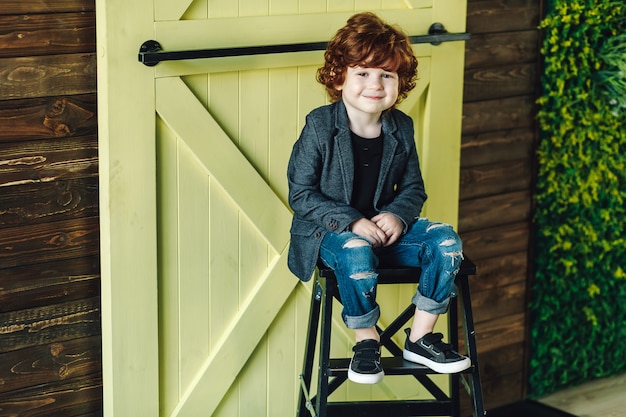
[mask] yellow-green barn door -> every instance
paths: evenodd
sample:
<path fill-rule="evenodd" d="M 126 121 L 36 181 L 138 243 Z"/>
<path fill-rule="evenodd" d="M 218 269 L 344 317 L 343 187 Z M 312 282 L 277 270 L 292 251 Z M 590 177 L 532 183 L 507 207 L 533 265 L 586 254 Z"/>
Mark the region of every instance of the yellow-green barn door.
<path fill-rule="evenodd" d="M 156 38 L 166 51 L 326 41 L 355 11 L 372 10 L 414 35 L 425 34 L 433 21 L 442 22 L 451 33 L 465 31 L 465 1 L 437 0 L 266 1 L 190 0 L 116 0 L 98 4 L 99 86 L 103 276 L 103 350 L 106 416 L 289 416 L 294 414 L 309 303 L 310 287 L 298 283 L 285 266 L 291 215 L 287 202 L 286 168 L 289 154 L 309 110 L 326 103 L 323 90 L 315 81 L 315 70 L 321 63 L 323 51 L 166 62 L 147 68 L 136 61 L 137 51 L 143 41 Z M 414 46 L 420 62 L 418 87 L 400 107 L 416 119 L 418 148 L 430 198 L 425 215 L 455 224 L 457 218 L 463 53 L 463 42 Z M 349 384 L 334 395 L 341 397 L 405 397 L 420 393 L 388 381 L 373 388 Z M 401 287 L 381 293 L 381 303 L 387 306 L 383 321 L 410 298 L 410 290 Z M 342 355 L 350 351 L 352 337 L 338 325 L 333 348 Z"/>

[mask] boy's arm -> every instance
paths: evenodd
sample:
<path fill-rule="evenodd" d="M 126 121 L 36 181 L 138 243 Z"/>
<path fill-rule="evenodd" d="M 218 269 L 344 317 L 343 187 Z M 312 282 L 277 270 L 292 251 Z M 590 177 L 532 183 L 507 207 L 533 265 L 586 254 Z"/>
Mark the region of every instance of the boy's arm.
<path fill-rule="evenodd" d="M 289 188 L 289 203 L 294 212 L 300 219 L 324 228 L 330 231 L 338 232 L 347 230 L 354 221 L 363 217 L 359 211 L 347 204 L 330 198 L 323 194 L 320 189 L 320 182 L 324 165 L 324 151 L 328 154 L 328 149 L 324 150 L 320 141 L 313 122 L 308 119 L 299 139 L 294 145 L 290 159 L 287 172 Z"/>

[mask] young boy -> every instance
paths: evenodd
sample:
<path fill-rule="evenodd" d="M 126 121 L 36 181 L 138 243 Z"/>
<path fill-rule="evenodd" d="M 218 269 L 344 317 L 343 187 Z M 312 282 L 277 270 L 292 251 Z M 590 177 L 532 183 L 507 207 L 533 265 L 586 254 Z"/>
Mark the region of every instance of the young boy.
<path fill-rule="evenodd" d="M 288 166 L 289 202 L 294 211 L 288 267 L 300 280 L 310 280 L 318 259 L 334 270 L 343 306 L 342 316 L 347 327 L 355 330 L 356 343 L 348 374 L 349 380 L 369 384 L 381 382 L 384 373 L 380 364 L 380 338 L 375 326 L 380 314 L 376 301 L 377 267 L 380 263 L 393 266 L 417 266 L 422 268 L 419 287 L 412 299 L 416 312 L 410 329 L 406 329 L 407 337 L 403 354 L 404 359 L 425 365 L 440 373 L 459 372 L 471 366 L 470 359 L 454 351 L 449 344 L 443 343 L 441 333 L 432 333 L 439 314 L 447 312 L 452 284 L 462 259 L 462 243 L 450 225 L 432 222 L 419 217 L 426 195 L 416 152 L 412 119 L 394 107 L 416 86 L 417 62 L 406 35 L 371 13 L 353 15 L 327 45 L 324 66 L 318 70 L 317 80 L 324 85 L 332 103 L 314 110 L 308 116 L 300 137 L 294 146 Z"/>

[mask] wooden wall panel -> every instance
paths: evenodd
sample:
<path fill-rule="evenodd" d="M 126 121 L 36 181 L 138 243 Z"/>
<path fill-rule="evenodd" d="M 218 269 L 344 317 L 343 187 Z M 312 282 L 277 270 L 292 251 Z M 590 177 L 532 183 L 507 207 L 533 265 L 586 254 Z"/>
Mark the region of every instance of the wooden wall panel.
<path fill-rule="evenodd" d="M 35 416 L 58 417 L 72 416 L 91 417 L 102 416 L 102 377 L 92 375 L 46 384 L 45 387 L 36 386 L 14 391 L 0 395 L 0 403 L 4 415 L 11 416 Z"/>
<path fill-rule="evenodd" d="M 95 50 L 95 13 L 59 13 L 55 15 L 55 19 L 51 20 L 48 15 L 16 15 L 0 16 L 0 26 L 3 34 L 0 38 L 0 58 L 20 56 L 50 55 L 60 53 L 83 53 Z"/>
<path fill-rule="evenodd" d="M 465 168 L 508 161 L 523 160 L 527 160 L 533 157 L 535 134 L 534 129 L 530 126 L 525 128 L 495 131 L 496 132 L 478 132 L 473 135 L 464 135 L 462 138 L 462 144 L 461 167 Z"/>
<path fill-rule="evenodd" d="M 524 30 L 537 27 L 539 20 L 539 2 L 536 0 L 470 0 L 468 4 L 467 17 L 467 30 L 472 33 L 497 32 L 510 32 Z"/>
<path fill-rule="evenodd" d="M 532 197 L 535 172 L 533 155 L 537 138 L 535 120 L 539 74 L 539 32 L 537 28 L 541 12 L 541 2 L 537 0 L 468 0 L 467 30 L 473 35 L 466 45 L 464 108 L 460 186 L 459 231 L 464 243 L 464 250 L 477 265 L 479 274 L 470 281 L 473 302 L 481 374 L 487 410 L 523 399 L 526 391 L 527 308 L 529 243 L 532 217 Z M 469 414 L 469 404 L 465 399 L 462 408 L 465 415 Z"/>
<path fill-rule="evenodd" d="M 0 125 L 4 127 L 0 131 L 0 142 L 20 142 L 26 140 L 56 138 L 69 136 L 82 137 L 88 135 L 95 135 L 97 130 L 97 120 L 96 97 L 94 93 L 84 95 L 77 95 L 0 101 Z"/>
<path fill-rule="evenodd" d="M 0 100 L 34 97 L 46 97 L 71 94 L 83 94 L 96 92 L 96 58 L 95 53 L 78 54 L 6 58 L 0 58 Z"/>
<path fill-rule="evenodd" d="M 5 15 L 31 14 L 44 13 L 81 12 L 95 11 L 95 0 L 3 0 L 0 14 Z"/>
<path fill-rule="evenodd" d="M 35 223 L 47 223 L 53 217 L 58 220 L 65 220 L 86 217 L 98 217 L 98 177 L 92 177 L 61 179 L 46 182 L 34 181 L 30 179 L 24 181 L 20 187 L 7 187 L 0 196 L 0 212 L 2 212 L 2 221 L 0 227 L 23 224 L 24 222 Z M 84 167 L 79 166 L 77 170 L 82 171 Z"/>
<path fill-rule="evenodd" d="M 498 194 L 482 198 L 477 198 L 473 201 L 468 201 L 460 207 L 459 220 L 459 227 L 466 232 L 494 227 L 498 225 L 526 221 L 530 221 L 530 203 L 531 195 L 530 190 L 523 190 L 509 193 Z"/>
<path fill-rule="evenodd" d="M 98 171 L 98 155 L 94 0 L 22 0 L 3 2 L 0 10 L 0 164 L 0 414 L 8 416 L 102 416 L 102 410 Z"/>
<path fill-rule="evenodd" d="M 87 375 L 97 372 L 100 365 L 101 355 L 101 338 L 97 336 L 52 343 L 0 354 L 0 377 L 4 383 L 0 386 L 0 392 L 6 392 L 30 387 L 55 381 L 61 381 L 74 377 Z"/>
<path fill-rule="evenodd" d="M 28 309 L 94 297 L 100 295 L 99 276 L 99 256 L 94 255 L 87 257 L 56 261 L 43 264 L 38 264 L 6 269 L 0 269 L 0 313 Z"/>
<path fill-rule="evenodd" d="M 0 229 L 0 261 L 3 265 L 3 269 L 48 262 L 63 259 L 75 258 L 99 253 L 99 225 L 98 218 L 80 218 L 80 219 L 41 224 L 37 224 L 4 229 Z"/>
<path fill-rule="evenodd" d="M 525 128 L 533 126 L 534 122 L 534 116 L 536 113 L 535 100 L 535 96 L 518 96 L 482 101 L 465 103 L 463 107 L 463 134 L 465 135 L 496 131 L 505 131 L 513 129 Z"/>
<path fill-rule="evenodd" d="M 100 301 L 99 297 L 77 301 L 52 305 L 40 308 L 22 310 L 0 314 L 0 320 L 2 324 L 2 339 L 0 343 L 0 353 L 10 352 L 34 346 L 75 339 L 100 334 Z"/>
<path fill-rule="evenodd" d="M 485 100 L 506 96 L 517 96 L 521 95 L 534 94 L 536 87 L 535 82 L 537 78 L 536 71 L 537 69 L 534 63 L 506 65 L 495 68 L 473 68 L 465 70 L 464 93 L 465 102 Z"/>

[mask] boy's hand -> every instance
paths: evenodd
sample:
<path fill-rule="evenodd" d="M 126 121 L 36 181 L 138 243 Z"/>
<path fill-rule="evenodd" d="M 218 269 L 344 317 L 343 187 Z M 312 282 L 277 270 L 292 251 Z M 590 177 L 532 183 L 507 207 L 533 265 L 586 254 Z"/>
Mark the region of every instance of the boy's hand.
<path fill-rule="evenodd" d="M 373 247 L 377 247 L 385 245 L 388 238 L 384 231 L 374 222 L 365 218 L 361 218 L 353 222 L 350 227 L 351 231 L 369 241 Z"/>
<path fill-rule="evenodd" d="M 404 228 L 404 224 L 398 217 L 391 213 L 387 212 L 383 212 L 375 216 L 371 219 L 373 223 L 375 223 L 378 228 L 383 231 L 386 237 L 384 244 L 384 246 L 390 246 L 398 240 L 402 234 Z"/>

